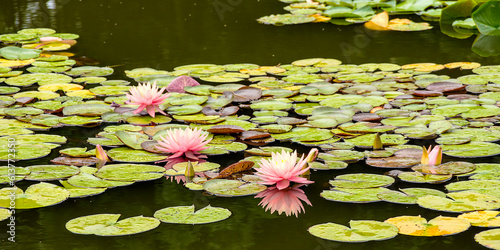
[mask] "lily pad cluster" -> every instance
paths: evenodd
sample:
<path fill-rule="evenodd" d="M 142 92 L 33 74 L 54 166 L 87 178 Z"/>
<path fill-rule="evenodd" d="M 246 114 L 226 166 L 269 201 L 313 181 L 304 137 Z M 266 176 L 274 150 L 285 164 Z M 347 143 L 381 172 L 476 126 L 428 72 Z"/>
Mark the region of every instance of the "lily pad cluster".
<path fill-rule="evenodd" d="M 277 14 L 259 18 L 257 21 L 264 24 L 271 24 L 279 26 L 284 25 L 305 23 L 318 22 L 329 22 L 338 25 L 347 25 L 367 22 L 378 13 L 386 11 L 391 15 L 412 14 L 417 14 L 430 21 L 438 21 L 441 15 L 442 8 L 452 3 L 443 1 L 422 0 L 390 1 L 380 1 L 376 0 L 364 1 L 341 1 L 319 0 L 315 1 L 297 0 L 281 0 L 281 2 L 290 4 L 283 8 L 290 13 L 286 14 Z"/>
<path fill-rule="evenodd" d="M 115 72 L 112 68 L 92 66 L 75 67 L 70 56 L 42 50 L 37 58 L 9 60 L 8 66 L 1 68 L 0 105 L 0 160 L 13 159 L 9 155 L 9 141 L 16 141 L 16 161 L 45 157 L 58 147 L 60 156 L 47 160 L 47 164 L 17 167 L 12 181 L 8 166 L 0 168 L 0 179 L 2 183 L 39 181 L 26 189 L 7 187 L 0 189 L 0 207 L 8 207 L 11 193 L 17 194 L 16 209 L 28 209 L 55 205 L 67 199 L 101 194 L 109 188 L 127 186 L 143 181 L 153 181 L 165 177 L 184 183 L 186 188 L 220 197 L 257 195 L 267 189 L 253 173 L 263 159 L 268 159 L 273 152 L 292 152 L 294 148 L 320 148 L 318 160 L 308 163 L 314 175 L 331 174 L 356 162 L 364 163 L 375 171 L 390 171 L 390 176 L 365 172 L 333 175 L 330 182 L 331 189 L 322 191 L 321 196 L 329 201 L 354 203 L 387 202 L 417 206 L 438 211 L 461 213 L 500 208 L 499 179 L 495 164 L 467 162 L 459 159 L 490 157 L 500 154 L 499 106 L 500 65 L 483 66 L 472 62 L 456 62 L 447 64 L 421 63 L 402 65 L 387 63 L 345 64 L 334 58 L 308 58 L 276 66 L 265 66 L 249 63 L 219 65 L 211 64 L 196 64 L 180 66 L 170 71 L 147 68 L 130 69 L 124 72 L 130 81 L 106 79 Z M 402 232 L 398 221 L 417 221 L 426 235 L 433 231 L 459 233 L 447 228 L 447 218 L 427 223 L 415 218 L 403 218 L 394 222 L 352 221 L 349 228 L 342 225 L 322 224 L 308 229 L 312 234 L 321 238 L 342 241 L 362 241 L 388 239 Z M 201 128 L 210 134 L 211 141 L 201 153 L 209 157 L 205 162 L 166 161 L 169 155 L 157 149 L 158 141 L 170 129 Z M 77 219 L 68 225 L 70 231 L 100 235 L 125 235 L 155 228 L 159 222 L 154 218 L 134 217 L 129 221 L 118 221 L 119 216 L 114 214 Z M 158 86 L 166 86 L 171 94 L 160 107 L 167 114 L 151 117 L 145 112 L 133 114 L 136 106 L 124 103 L 131 83 L 156 82 Z M 206 223 L 228 218 L 228 210 L 213 211 L 209 208 L 195 211 L 194 207 L 176 207 L 158 211 L 155 218 L 168 223 Z M 99 125 L 100 131 L 86 134 L 87 140 L 80 147 L 65 146 L 68 137 L 50 134 L 57 128 L 73 126 L 84 132 Z M 448 158 L 430 171 L 426 165 L 421 165 L 422 148 L 414 144 L 439 144 Z M 98 162 L 93 145 L 103 145 L 112 163 L 98 169 L 91 166 Z M 417 187 L 397 189 L 394 184 L 402 180 L 410 185 L 446 183 L 447 193 L 433 189 Z M 213 162 L 214 157 L 236 153 L 242 156 L 240 161 L 230 166 Z M 26 40 L 15 41 L 11 39 L 42 40 L 39 30 L 35 38 L 3 36 L 4 45 L 21 44 Z M 214 220 L 206 220 L 205 213 L 216 215 Z M 34 71 L 33 67 L 49 68 L 51 71 Z M 11 74 L 13 68 L 32 64 Z M 185 175 L 192 165 L 194 177 Z M 452 71 L 458 75 L 455 79 L 446 75 Z M 376 137 L 380 137 L 380 145 L 373 147 Z M 19 56 L 35 56 L 20 51 Z M 486 237 L 479 235 L 476 240 L 481 241 Z M 337 232 L 346 232 L 338 237 Z"/>

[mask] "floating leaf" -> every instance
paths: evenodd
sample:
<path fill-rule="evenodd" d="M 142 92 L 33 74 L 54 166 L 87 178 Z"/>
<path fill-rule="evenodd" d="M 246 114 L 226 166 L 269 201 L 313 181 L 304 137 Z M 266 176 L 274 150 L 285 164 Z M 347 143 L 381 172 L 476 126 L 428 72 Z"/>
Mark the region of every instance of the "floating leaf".
<path fill-rule="evenodd" d="M 484 231 L 479 233 L 474 236 L 475 241 L 484 246 L 488 248 L 495 249 L 500 249 L 500 239 L 499 241 L 500 235 L 500 229 L 492 229 L 490 230 Z"/>
<path fill-rule="evenodd" d="M 470 227 L 470 223 L 466 220 L 457 218 L 440 216 L 433 219 L 427 222 L 426 219 L 419 216 L 398 216 L 400 217 L 389 218 L 384 222 L 392 224 L 399 228 L 399 233 L 401 234 L 415 236 L 425 236 L 429 237 L 434 236 L 440 236 L 451 235 L 459 233 L 465 231 Z"/>
<path fill-rule="evenodd" d="M 328 200 L 341 202 L 354 203 L 365 203 L 376 202 L 380 201 L 377 195 L 381 193 L 389 191 L 389 189 L 381 187 L 376 188 L 353 189 L 337 188 L 330 190 L 324 190 L 320 195 L 324 198 Z"/>
<path fill-rule="evenodd" d="M 53 184 L 41 182 L 42 183 L 35 184 L 28 187 L 24 193 L 20 188 L 14 187 L 7 187 L 0 190 L 0 207 L 10 208 L 10 206 L 12 193 L 15 193 L 15 209 L 29 209 L 50 206 L 60 203 L 66 200 L 69 196 L 69 191 L 61 187 L 57 186 Z"/>
<path fill-rule="evenodd" d="M 347 174 L 336 176 L 334 180 L 330 180 L 328 183 L 336 188 L 366 188 L 385 187 L 389 186 L 394 183 L 395 180 L 392 177 L 388 176 L 373 174 L 361 174 Z"/>
<path fill-rule="evenodd" d="M 98 170 L 95 174 L 97 177 L 108 180 L 121 181 L 146 181 L 158 179 L 164 176 L 165 168 L 153 165 L 131 164 L 112 164 L 110 165 L 106 165 Z"/>
<path fill-rule="evenodd" d="M 207 181 L 203 184 L 203 188 L 208 192 L 217 196 L 228 197 L 239 196 L 243 196 L 254 195 L 268 188 L 264 185 L 253 183 L 248 183 L 241 181 L 236 180 L 216 179 Z"/>
<path fill-rule="evenodd" d="M 199 210 L 195 211 L 195 206 L 194 205 L 190 206 L 186 206 L 170 207 L 159 210 L 155 212 L 154 217 L 165 223 L 184 224 L 204 224 L 216 222 L 224 220 L 231 216 L 231 211 L 227 209 L 218 207 L 212 207 L 209 205 Z"/>
<path fill-rule="evenodd" d="M 68 231 L 77 234 L 92 234 L 100 236 L 122 236 L 140 233 L 154 229 L 160 225 L 160 221 L 155 218 L 139 216 L 133 217 L 118 221 L 120 214 L 97 214 L 95 215 L 91 215 L 79 217 L 68 221 L 65 226 Z"/>
<path fill-rule="evenodd" d="M 398 228 L 390 223 L 365 220 L 352 220 L 349 222 L 350 228 L 345 226 L 333 223 L 327 223 L 315 225 L 308 229 L 309 233 L 317 237 L 328 240 L 343 242 L 361 242 L 385 240 L 393 238 L 398 235 Z"/>

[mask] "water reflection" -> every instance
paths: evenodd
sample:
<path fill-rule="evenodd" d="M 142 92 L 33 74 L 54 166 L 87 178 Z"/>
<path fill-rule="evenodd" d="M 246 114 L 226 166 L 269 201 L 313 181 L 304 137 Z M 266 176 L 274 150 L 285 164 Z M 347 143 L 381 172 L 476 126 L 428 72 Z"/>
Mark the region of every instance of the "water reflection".
<path fill-rule="evenodd" d="M 484 57 L 495 56 L 496 56 L 500 55 L 500 36 L 492 36 L 481 34 L 479 35 L 478 35 L 474 42 L 472 46 L 472 50 L 477 54 Z"/>
<path fill-rule="evenodd" d="M 287 216 L 294 215 L 297 217 L 299 213 L 305 212 L 305 207 L 304 209 L 303 202 L 304 202 L 310 206 L 312 206 L 304 191 L 299 188 L 305 185 L 295 185 L 284 189 L 280 190 L 273 186 L 261 192 L 254 197 L 257 198 L 263 198 L 259 204 L 265 209 L 265 211 L 271 210 L 271 214 L 277 211 L 279 215 L 284 212 Z"/>
<path fill-rule="evenodd" d="M 166 179 L 172 182 L 174 181 L 178 184 L 183 183 L 187 183 L 191 182 L 194 177 L 205 177 L 205 174 L 202 172 L 195 172 L 195 176 L 193 177 L 189 177 L 184 175 L 184 171 L 180 171 L 182 172 L 178 172 L 178 175 L 166 175 Z M 174 158 L 167 160 L 165 166 L 164 166 L 166 170 L 173 169 L 173 166 L 179 163 L 187 162 L 190 161 L 186 158 L 182 157 L 176 157 L 178 158 Z M 206 160 L 199 160 L 198 163 L 202 163 L 207 161 Z"/>

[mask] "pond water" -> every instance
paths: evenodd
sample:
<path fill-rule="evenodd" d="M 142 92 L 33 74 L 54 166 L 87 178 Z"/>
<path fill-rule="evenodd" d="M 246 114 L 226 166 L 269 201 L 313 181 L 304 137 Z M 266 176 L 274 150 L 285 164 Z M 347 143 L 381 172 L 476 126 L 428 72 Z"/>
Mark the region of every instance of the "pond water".
<path fill-rule="evenodd" d="M 101 66 L 113 66 L 116 72 L 108 79 L 127 79 L 122 71 L 142 67 L 170 70 L 179 65 L 199 63 L 227 64 L 232 63 L 255 63 L 261 65 L 286 64 L 298 59 L 319 57 L 336 58 L 346 63 L 358 64 L 383 62 L 401 64 L 424 62 L 445 63 L 459 61 L 474 61 L 485 65 L 500 64 L 500 57 L 481 57 L 470 50 L 475 38 L 461 40 L 448 37 L 435 28 L 424 32 L 381 32 L 367 31 L 361 25 L 339 26 L 328 24 L 300 25 L 277 27 L 258 24 L 254 19 L 274 13 L 284 13 L 282 2 L 268 0 L 214 1 L 176 0 L 165 1 L 147 0 L 136 1 L 116 0 L 103 1 L 97 0 L 0 0 L 0 33 L 14 33 L 23 28 L 46 27 L 62 32 L 79 34 L 78 44 L 70 50 L 74 53 L 98 60 Z M 72 199 L 56 206 L 29 210 L 18 210 L 16 214 L 16 244 L 7 241 L 6 227 L 0 231 L 1 249 L 116 249 L 369 249 L 482 249 L 472 238 L 482 229 L 474 228 L 455 236 L 437 237 L 415 237 L 399 235 L 392 240 L 354 244 L 331 242 L 311 236 L 306 229 L 316 224 L 330 222 L 346 225 L 351 220 L 382 220 L 399 215 L 420 215 L 428 219 L 441 215 L 457 215 L 433 211 L 414 205 L 399 205 L 387 203 L 353 204 L 327 201 L 318 195 L 321 191 L 329 188 L 328 181 L 336 175 L 356 172 L 381 174 L 385 171 L 369 167 L 362 162 L 338 171 L 313 172 L 311 177 L 316 183 L 304 188 L 313 206 L 306 206 L 306 212 L 298 217 L 270 214 L 257 204 L 261 201 L 252 197 L 224 198 L 203 195 L 201 191 L 193 192 L 174 182 L 164 179 L 112 189 L 101 195 L 79 199 Z M 208 205 L 227 208 L 234 214 L 228 219 L 217 223 L 196 226 L 165 224 L 149 232 L 125 237 L 103 237 L 72 234 L 64 228 L 66 221 L 80 216 L 102 213 L 119 213 L 124 218 L 140 215 L 150 216 L 160 208 L 193 204 L 200 208 Z M 69 127 L 52 129 L 50 133 L 68 136 L 68 143 L 62 147 L 80 147 L 89 146 L 85 141 L 101 130 L 102 126 L 85 130 Z M 18 162 L 19 167 L 46 163 L 59 155 L 56 149 L 52 154 L 39 160 Z M 242 153 L 229 157 L 208 158 L 225 166 L 244 158 Z M 477 162 L 498 162 L 500 158 L 494 157 Z M 411 187 L 412 185 L 398 183 L 395 188 Z M 30 182 L 21 182 L 19 186 L 25 188 Z M 220 10 L 221 2 L 227 9 Z M 299 148 L 302 153 L 307 148 Z"/>

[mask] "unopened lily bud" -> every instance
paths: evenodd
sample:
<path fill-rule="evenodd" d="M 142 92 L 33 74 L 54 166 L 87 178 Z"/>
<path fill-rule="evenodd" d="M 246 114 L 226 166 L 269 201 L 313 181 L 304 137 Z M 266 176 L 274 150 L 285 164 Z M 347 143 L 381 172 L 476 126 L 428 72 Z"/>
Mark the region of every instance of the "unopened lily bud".
<path fill-rule="evenodd" d="M 188 164 L 185 171 L 185 176 L 188 177 L 194 177 L 195 175 L 194 167 L 193 166 L 191 162 L 189 161 L 188 160 Z"/>
<path fill-rule="evenodd" d="M 316 158 L 319 152 L 317 148 L 312 148 L 306 157 L 306 162 L 308 163 L 312 163 Z"/>
<path fill-rule="evenodd" d="M 97 144 L 96 147 L 96 158 L 99 160 L 97 164 L 96 165 L 97 168 L 100 168 L 105 165 L 105 164 L 109 159 L 107 155 L 105 150 L 103 149 L 101 145 Z"/>
<path fill-rule="evenodd" d="M 377 132 L 373 143 L 373 150 L 379 150 L 383 149 L 383 146 L 379 132 L 378 134 Z"/>

